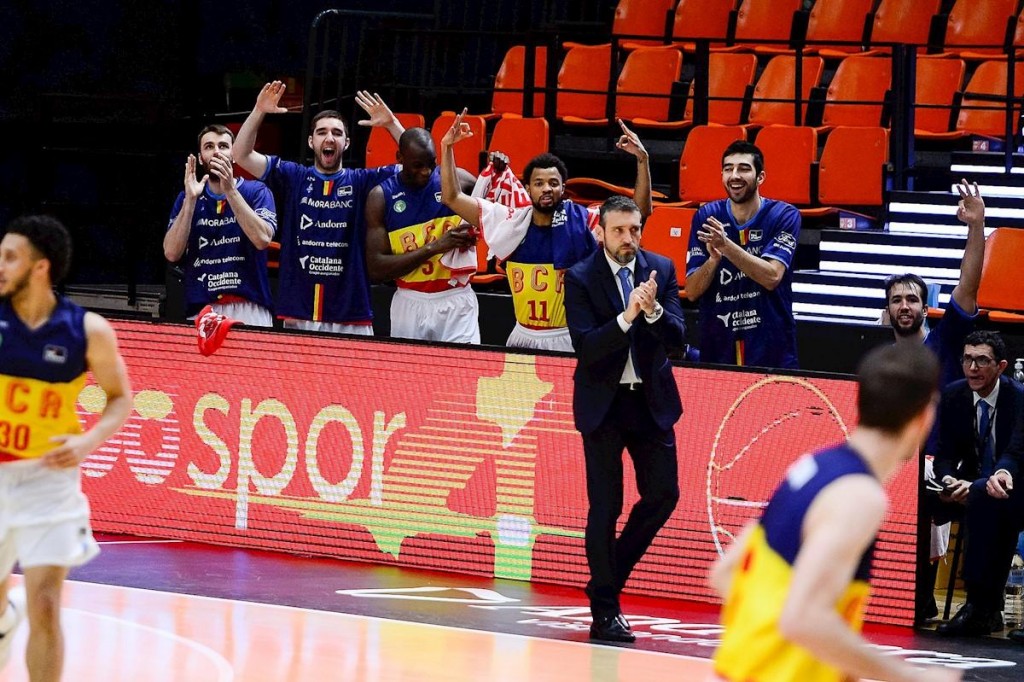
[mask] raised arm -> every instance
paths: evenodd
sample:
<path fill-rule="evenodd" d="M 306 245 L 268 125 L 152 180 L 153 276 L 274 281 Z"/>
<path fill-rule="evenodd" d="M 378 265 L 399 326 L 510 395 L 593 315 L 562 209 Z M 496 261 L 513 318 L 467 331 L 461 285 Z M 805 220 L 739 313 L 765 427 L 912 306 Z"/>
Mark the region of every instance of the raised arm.
<path fill-rule="evenodd" d="M 968 233 L 961 265 L 959 282 L 952 292 L 952 297 L 963 311 L 973 315 L 977 310 L 977 298 L 984 258 L 985 238 L 984 234 L 985 218 L 985 204 L 976 183 L 969 183 L 964 178 L 958 188 L 961 199 L 959 203 L 957 215 L 958 219 L 968 225 Z"/>
<path fill-rule="evenodd" d="M 274 81 L 264 85 L 257 98 L 254 108 L 241 127 L 233 145 L 233 158 L 244 169 L 257 178 L 263 178 L 266 172 L 268 161 L 266 156 L 254 150 L 258 131 L 267 113 L 286 113 L 287 109 L 278 105 L 286 89 L 285 84 L 280 81 Z"/>
<path fill-rule="evenodd" d="M 358 125 L 372 127 L 386 127 L 394 140 L 398 142 L 405 129 L 379 94 L 366 91 L 357 91 L 354 101 L 371 117 L 367 120 L 358 121 Z"/>
<path fill-rule="evenodd" d="M 452 126 L 446 133 L 441 141 L 441 164 L 442 202 L 471 225 L 476 225 L 480 218 L 477 201 L 461 190 L 454 154 L 453 145 L 464 139 L 472 137 L 473 133 L 468 124 L 461 122 L 468 109 L 464 109 L 456 118 Z"/>
<path fill-rule="evenodd" d="M 623 132 L 616 144 L 617 147 L 635 156 L 637 160 L 637 171 L 634 189 L 634 201 L 639 208 L 643 217 L 647 217 L 653 212 L 653 204 L 651 194 L 651 177 L 648 153 L 637 135 L 627 127 L 621 119 L 616 119 Z"/>
<path fill-rule="evenodd" d="M 399 254 L 393 253 L 385 223 L 385 201 L 382 187 L 378 186 L 374 188 L 368 196 L 365 214 L 367 230 L 366 241 L 366 254 L 368 274 L 372 282 L 380 282 L 397 279 L 415 270 L 436 255 L 455 249 L 471 247 L 476 241 L 468 225 L 448 229 L 440 236 L 428 235 L 426 243 L 418 247 L 414 244 L 404 252 Z"/>
<path fill-rule="evenodd" d="M 68 468 L 78 466 L 85 458 L 118 430 L 129 416 L 132 408 L 132 394 L 124 362 L 118 351 L 116 337 L 113 329 L 105 319 L 95 313 L 90 312 L 85 315 L 84 323 L 87 340 L 87 364 L 96 382 L 106 395 L 106 403 L 100 418 L 89 430 L 80 434 L 54 437 L 55 447 L 42 456 L 42 464 L 54 468 Z"/>
<path fill-rule="evenodd" d="M 200 180 L 196 178 L 196 157 L 190 153 L 185 163 L 184 180 L 184 194 L 180 208 L 164 238 L 163 245 L 165 258 L 171 263 L 179 261 L 186 250 L 188 237 L 190 233 L 195 206 L 198 198 L 201 194 L 209 178 L 207 174 Z"/>

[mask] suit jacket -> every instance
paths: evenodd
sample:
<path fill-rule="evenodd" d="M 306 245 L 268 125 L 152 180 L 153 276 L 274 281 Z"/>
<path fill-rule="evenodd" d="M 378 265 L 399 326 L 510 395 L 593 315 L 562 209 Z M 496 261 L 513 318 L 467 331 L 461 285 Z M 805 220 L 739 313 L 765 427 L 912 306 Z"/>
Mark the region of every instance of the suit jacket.
<path fill-rule="evenodd" d="M 585 435 L 598 428 L 606 416 L 614 398 L 629 354 L 630 339 L 633 340 L 637 374 L 646 386 L 644 393 L 654 421 L 663 429 L 669 429 L 682 415 L 682 407 L 667 351 L 681 351 L 684 347 L 684 324 L 675 269 L 671 260 L 648 251 L 638 250 L 634 270 L 634 285 L 648 279 L 652 270 L 656 270 L 657 298 L 663 309 L 663 315 L 653 324 L 648 323 L 642 313 L 634 321 L 628 334 L 623 333 L 616 319 L 623 308 L 622 298 L 602 247 L 572 267 L 565 275 L 565 303 L 568 326 L 578 360 L 574 376 L 575 387 L 573 405 L 576 428 Z"/>
<path fill-rule="evenodd" d="M 934 470 L 936 480 L 941 481 L 947 474 L 959 479 L 974 481 L 980 477 L 980 464 L 975 437 L 975 420 L 976 408 L 973 401 L 973 393 L 964 378 L 950 384 L 943 390 L 937 417 L 938 423 Z M 996 462 L 994 470 L 1006 469 L 1016 478 L 1024 443 L 1024 387 L 1002 374 L 999 379 L 1000 387 L 996 403 L 996 426 L 994 448 Z"/>

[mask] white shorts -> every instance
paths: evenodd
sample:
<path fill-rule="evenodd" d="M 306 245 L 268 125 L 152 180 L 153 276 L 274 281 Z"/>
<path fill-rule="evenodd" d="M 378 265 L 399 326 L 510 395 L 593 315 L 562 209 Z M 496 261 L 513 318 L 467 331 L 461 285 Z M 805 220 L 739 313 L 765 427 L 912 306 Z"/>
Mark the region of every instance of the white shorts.
<path fill-rule="evenodd" d="M 372 324 L 351 324 L 323 322 L 295 319 L 286 319 L 283 323 L 284 328 L 297 330 L 323 332 L 335 334 L 345 334 L 367 336 L 374 336 Z"/>
<path fill-rule="evenodd" d="M 271 313 L 268 309 L 248 301 L 237 301 L 228 303 L 210 303 L 212 311 L 243 323 L 249 326 L 268 327 L 273 327 L 273 318 Z M 187 319 L 194 321 L 197 315 L 195 315 Z"/>
<path fill-rule="evenodd" d="M 99 553 L 99 547 L 93 538 L 89 522 L 89 504 L 80 487 L 80 472 L 78 468 L 54 470 L 43 467 L 38 459 L 0 464 L 0 577 L 9 574 L 16 561 L 23 569 L 41 566 L 58 566 L 71 567 L 85 564 Z"/>
<path fill-rule="evenodd" d="M 432 341 L 480 344 L 479 311 L 477 297 L 469 285 L 436 293 L 425 293 L 407 289 L 398 289 L 393 297 L 391 307 L 391 337 L 404 338 Z"/>
<path fill-rule="evenodd" d="M 574 350 L 568 328 L 562 328 L 546 330 L 537 330 L 529 329 L 517 323 L 507 340 L 506 345 L 510 347 L 514 347 L 538 350 L 560 351 L 573 353 Z"/>

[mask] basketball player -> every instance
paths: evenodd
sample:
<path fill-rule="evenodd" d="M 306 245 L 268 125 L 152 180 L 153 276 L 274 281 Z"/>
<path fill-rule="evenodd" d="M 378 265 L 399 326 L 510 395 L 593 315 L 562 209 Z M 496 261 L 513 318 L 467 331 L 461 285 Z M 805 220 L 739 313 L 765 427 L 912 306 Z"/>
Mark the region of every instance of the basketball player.
<path fill-rule="evenodd" d="M 866 356 L 858 369 L 860 421 L 845 443 L 803 457 L 794 463 L 773 495 L 760 520 L 747 528 L 711 571 L 711 583 L 725 601 L 722 610 L 723 640 L 714 657 L 714 679 L 732 682 L 820 682 L 859 679 L 942 682 L 960 680 L 960 673 L 944 669 L 918 670 L 869 646 L 859 635 L 869 591 L 868 581 L 874 544 L 888 504 L 883 486 L 916 453 L 934 421 L 939 365 L 933 353 L 919 345 L 901 344 L 877 348 Z"/>
<path fill-rule="evenodd" d="M 54 293 L 53 288 L 68 272 L 71 249 L 69 234 L 57 220 L 44 216 L 27 216 L 11 222 L 0 244 L 0 668 L 7 662 L 15 628 L 27 614 L 30 627 L 26 659 L 32 682 L 59 681 L 63 667 L 64 649 L 60 620 L 61 589 L 69 568 L 91 560 L 99 551 L 90 531 L 88 503 L 80 488 L 79 464 L 122 425 L 131 410 L 131 389 L 112 327 L 105 319 Z M 85 382 L 86 369 L 106 395 L 105 408 L 95 425 L 84 433 L 76 415 L 76 400 Z M 21 566 L 27 600 L 15 605 L 7 594 L 7 586 L 15 561 Z"/>

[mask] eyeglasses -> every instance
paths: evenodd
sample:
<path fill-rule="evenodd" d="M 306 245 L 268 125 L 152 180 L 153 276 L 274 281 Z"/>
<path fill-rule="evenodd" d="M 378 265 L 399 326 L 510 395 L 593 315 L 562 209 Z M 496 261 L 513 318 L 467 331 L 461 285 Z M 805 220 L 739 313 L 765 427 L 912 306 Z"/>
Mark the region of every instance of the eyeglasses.
<path fill-rule="evenodd" d="M 974 363 L 978 368 L 983 369 L 990 367 L 995 362 L 993 358 L 986 356 L 976 356 L 964 355 L 961 359 L 962 365 L 966 368 L 970 367 Z"/>

